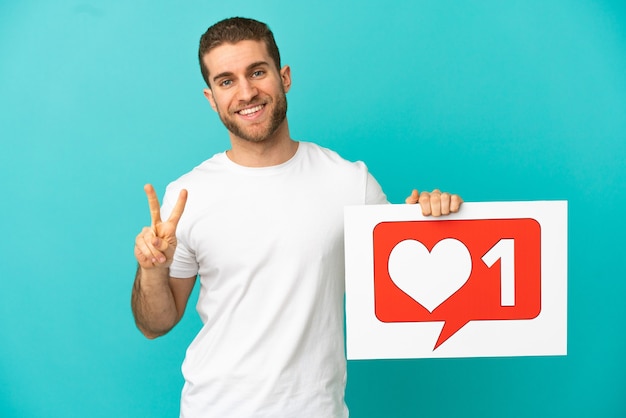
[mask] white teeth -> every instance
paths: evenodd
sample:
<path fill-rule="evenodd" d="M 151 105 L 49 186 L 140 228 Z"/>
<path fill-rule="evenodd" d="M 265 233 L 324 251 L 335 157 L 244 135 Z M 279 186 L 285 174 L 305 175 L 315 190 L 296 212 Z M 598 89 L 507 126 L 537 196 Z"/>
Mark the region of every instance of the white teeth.
<path fill-rule="evenodd" d="M 261 105 L 257 105 L 259 106 L 251 107 L 253 108 L 244 109 L 238 112 L 242 115 L 248 115 L 258 111 L 262 109 L 263 106 Z"/>

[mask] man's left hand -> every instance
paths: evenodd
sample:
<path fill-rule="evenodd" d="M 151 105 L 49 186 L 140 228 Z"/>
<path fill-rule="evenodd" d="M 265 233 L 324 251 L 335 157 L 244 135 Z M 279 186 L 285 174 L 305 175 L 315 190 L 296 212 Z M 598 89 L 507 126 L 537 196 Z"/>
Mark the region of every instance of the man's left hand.
<path fill-rule="evenodd" d="M 423 216 L 433 216 L 437 217 L 442 215 L 446 215 L 458 212 L 463 201 L 459 195 L 439 191 L 441 190 L 436 189 L 431 192 L 423 192 L 419 193 L 418 190 L 414 189 L 409 197 L 404 201 L 408 204 L 420 204 Z"/>

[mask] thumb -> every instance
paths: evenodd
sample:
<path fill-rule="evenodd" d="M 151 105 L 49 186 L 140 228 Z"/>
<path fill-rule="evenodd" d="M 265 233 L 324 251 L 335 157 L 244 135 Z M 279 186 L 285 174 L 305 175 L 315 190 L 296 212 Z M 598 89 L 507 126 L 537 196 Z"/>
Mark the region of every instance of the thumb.
<path fill-rule="evenodd" d="M 164 239 L 160 238 L 162 237 L 155 236 L 152 243 L 154 247 L 158 250 L 162 252 L 166 250 L 169 246 L 168 242 Z"/>
<path fill-rule="evenodd" d="M 410 204 L 414 204 L 418 203 L 419 199 L 419 193 L 417 189 L 413 189 L 411 195 L 409 196 L 405 199 L 405 203 Z"/>

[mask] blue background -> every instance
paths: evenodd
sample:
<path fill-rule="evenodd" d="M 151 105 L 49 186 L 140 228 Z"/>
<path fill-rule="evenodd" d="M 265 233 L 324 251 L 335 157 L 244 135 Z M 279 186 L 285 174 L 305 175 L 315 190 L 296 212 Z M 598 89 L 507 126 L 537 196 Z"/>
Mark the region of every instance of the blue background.
<path fill-rule="evenodd" d="M 2 241 L 0 279 L 0 415 L 4 417 L 177 417 L 183 353 L 200 325 L 192 301 L 183 322 L 166 337 L 149 342 L 134 328 L 129 301 L 135 266 L 132 250 L 135 234 L 150 220 L 142 185 L 152 181 L 161 195 L 167 183 L 229 144 L 226 132 L 202 95 L 203 84 L 196 59 L 198 38 L 210 24 L 228 16 L 243 15 L 267 21 L 274 31 L 285 63 L 292 67 L 293 87 L 288 95 L 291 136 L 331 147 L 349 159 L 365 161 L 393 202 L 401 203 L 412 187 L 460 192 L 467 201 L 564 199 L 569 201 L 569 323 L 568 356 L 560 357 L 364 361 L 350 362 L 347 398 L 353 417 L 435 417 L 626 416 L 626 278 L 624 273 L 626 122 L 626 5 L 623 1 L 498 1 L 406 0 L 314 1 L 297 5 L 286 1 L 102 1 L 0 1 L 0 176 Z"/>

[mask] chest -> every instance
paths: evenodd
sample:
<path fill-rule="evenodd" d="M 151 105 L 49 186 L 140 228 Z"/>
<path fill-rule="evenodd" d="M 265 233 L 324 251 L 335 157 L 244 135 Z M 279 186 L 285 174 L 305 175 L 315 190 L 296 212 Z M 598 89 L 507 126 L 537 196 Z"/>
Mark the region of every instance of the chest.
<path fill-rule="evenodd" d="M 300 259 L 316 261 L 341 252 L 343 248 L 343 209 L 346 203 L 345 191 L 333 186 L 308 179 L 272 178 L 236 179 L 220 187 L 211 187 L 194 193 L 208 193 L 202 200 L 201 204 L 194 207 L 192 216 L 187 226 L 187 243 L 194 252 L 202 274 L 214 269 L 232 270 L 251 265 L 263 266 L 278 259 L 282 262 Z"/>

